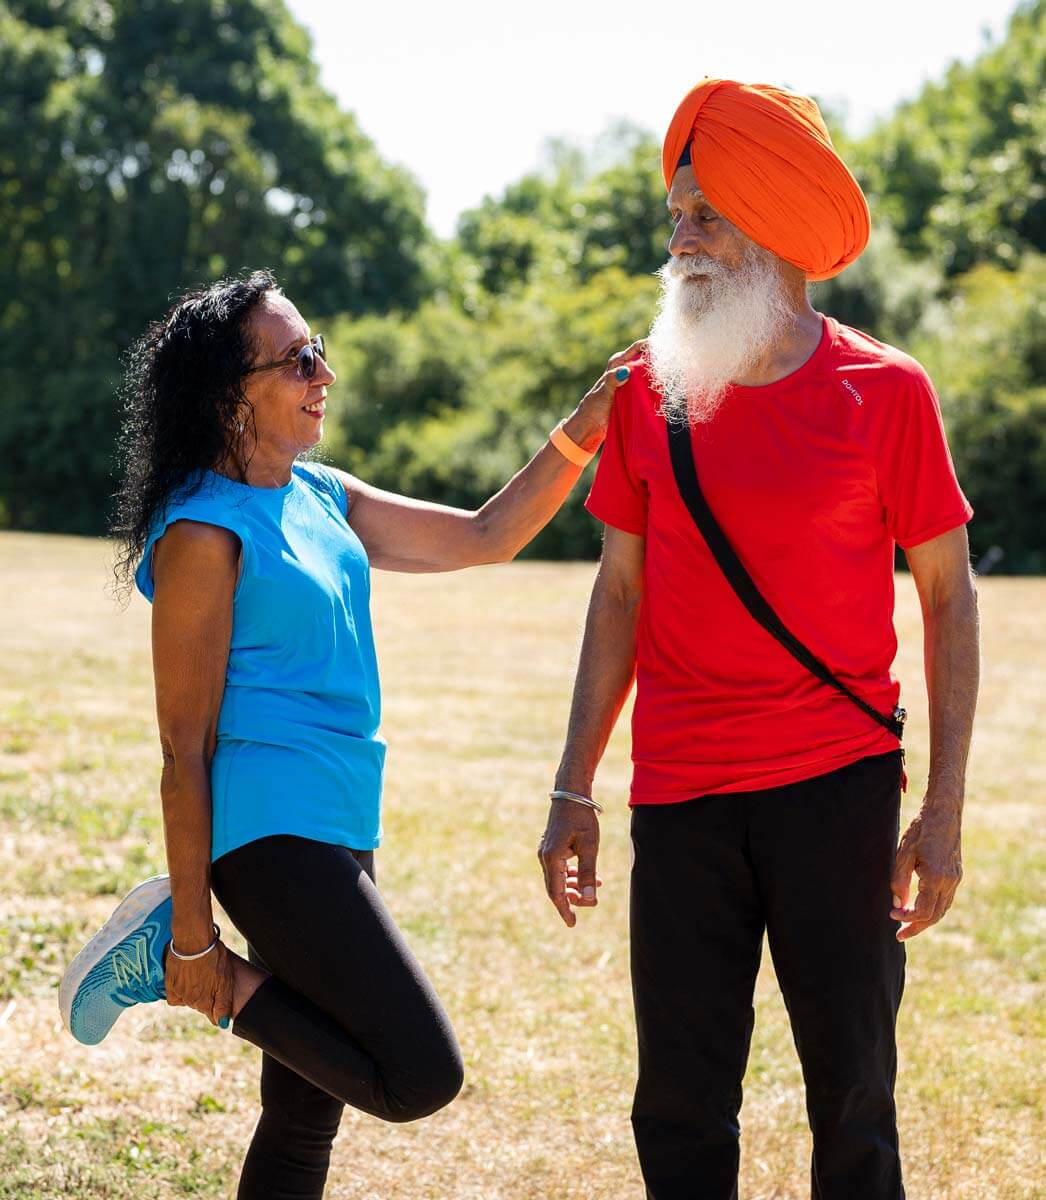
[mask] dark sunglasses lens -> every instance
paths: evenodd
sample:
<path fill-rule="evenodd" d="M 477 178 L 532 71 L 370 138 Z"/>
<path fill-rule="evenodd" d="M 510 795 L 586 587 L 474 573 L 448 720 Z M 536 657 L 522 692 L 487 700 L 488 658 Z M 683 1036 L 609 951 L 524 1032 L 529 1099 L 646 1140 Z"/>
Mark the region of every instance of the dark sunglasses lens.
<path fill-rule="evenodd" d="M 306 379 L 311 379 L 315 376 L 316 368 L 316 355 L 311 344 L 307 343 L 298 354 L 298 363 L 301 374 Z"/>

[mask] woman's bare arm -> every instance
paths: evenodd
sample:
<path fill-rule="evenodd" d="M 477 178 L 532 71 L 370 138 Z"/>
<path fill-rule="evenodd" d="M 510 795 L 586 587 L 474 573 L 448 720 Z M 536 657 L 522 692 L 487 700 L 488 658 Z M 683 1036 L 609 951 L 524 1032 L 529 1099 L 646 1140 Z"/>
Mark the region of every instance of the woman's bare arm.
<path fill-rule="evenodd" d="M 155 590 L 152 615 L 153 658 L 158 722 L 163 764 L 160 786 L 167 856 L 173 896 L 173 941 L 188 954 L 209 945 L 213 934 L 210 886 L 211 811 L 210 764 L 215 747 L 217 718 L 224 690 L 232 626 L 232 605 L 240 548 L 236 535 L 219 527 L 190 521 L 174 522 L 154 547 L 153 570 Z"/>
<path fill-rule="evenodd" d="M 470 566 L 511 560 L 554 516 L 584 470 L 573 464 L 547 442 L 525 466 L 479 509 L 471 511 L 418 500 L 374 487 L 344 472 L 338 472 L 349 498 L 349 521 L 365 547 L 372 565 L 381 569 L 418 573 L 456 570 Z M 610 359 L 606 370 L 566 422 L 563 430 L 580 448 L 594 452 L 603 442 L 615 391 L 623 381 L 615 377 L 616 370 L 637 360 L 646 343 L 638 342 Z"/>

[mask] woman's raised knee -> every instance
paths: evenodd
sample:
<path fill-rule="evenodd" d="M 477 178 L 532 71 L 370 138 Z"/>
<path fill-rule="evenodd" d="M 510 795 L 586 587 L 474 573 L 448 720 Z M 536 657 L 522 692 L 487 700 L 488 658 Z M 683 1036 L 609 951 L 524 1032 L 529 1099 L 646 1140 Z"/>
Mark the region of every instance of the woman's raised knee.
<path fill-rule="evenodd" d="M 429 1116 L 450 1104 L 460 1092 L 464 1081 L 464 1069 L 460 1054 L 455 1047 L 452 1053 L 448 1053 L 444 1061 L 428 1070 L 423 1077 L 412 1075 L 401 1080 L 393 1087 L 386 1087 L 387 1108 L 383 1119 L 395 1123 L 407 1123 Z"/>

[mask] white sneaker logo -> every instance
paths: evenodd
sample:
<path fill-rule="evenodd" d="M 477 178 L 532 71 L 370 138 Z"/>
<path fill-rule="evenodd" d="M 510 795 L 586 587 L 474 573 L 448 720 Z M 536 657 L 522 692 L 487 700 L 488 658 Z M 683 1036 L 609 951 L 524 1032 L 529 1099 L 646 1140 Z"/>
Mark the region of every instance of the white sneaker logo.
<path fill-rule="evenodd" d="M 842 381 L 842 385 L 852 394 L 859 406 L 864 404 L 861 395 L 852 384 L 845 377 Z"/>
<path fill-rule="evenodd" d="M 129 945 L 116 950 L 113 955 L 113 972 L 119 986 L 126 988 L 135 983 L 144 983 L 148 976 L 148 961 L 147 956 L 148 938 L 140 937 Z"/>

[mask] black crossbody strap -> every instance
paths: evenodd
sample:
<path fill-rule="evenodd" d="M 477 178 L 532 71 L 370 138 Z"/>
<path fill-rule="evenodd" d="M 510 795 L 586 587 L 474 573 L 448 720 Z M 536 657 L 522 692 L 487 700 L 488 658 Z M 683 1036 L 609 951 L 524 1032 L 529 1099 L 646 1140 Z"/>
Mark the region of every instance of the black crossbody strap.
<path fill-rule="evenodd" d="M 871 718 L 898 738 L 902 739 L 906 714 L 904 709 L 896 707 L 890 716 L 882 714 L 854 693 L 786 627 L 760 591 L 732 547 L 708 505 L 698 481 L 689 427 L 685 424 L 666 422 L 672 467 L 681 497 L 728 582 L 751 616 L 809 671 L 820 680 L 843 694 Z"/>

